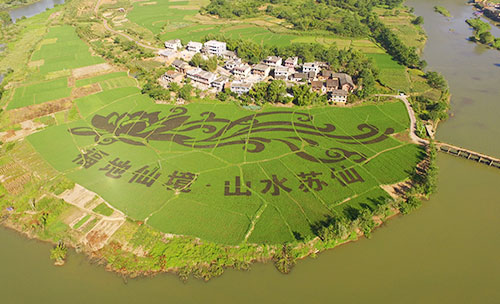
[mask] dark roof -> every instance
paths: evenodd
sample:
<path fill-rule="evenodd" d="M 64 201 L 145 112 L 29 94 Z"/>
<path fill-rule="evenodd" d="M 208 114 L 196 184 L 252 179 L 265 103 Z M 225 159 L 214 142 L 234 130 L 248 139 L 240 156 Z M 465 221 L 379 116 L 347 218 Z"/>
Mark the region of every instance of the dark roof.
<path fill-rule="evenodd" d="M 294 73 L 293 76 L 293 78 L 297 78 L 306 79 L 307 77 L 307 73 Z"/>
<path fill-rule="evenodd" d="M 177 59 L 173 61 L 172 64 L 175 67 L 181 67 L 185 64 L 187 64 L 184 61 Z"/>
<path fill-rule="evenodd" d="M 322 77 L 327 78 L 331 77 L 331 76 L 333 72 L 329 70 L 325 70 L 325 69 L 321 71 L 321 76 L 324 76 Z"/>
<path fill-rule="evenodd" d="M 339 83 L 338 79 L 327 79 L 326 82 L 326 87 L 338 87 L 339 85 Z"/>
<path fill-rule="evenodd" d="M 321 81 L 313 81 L 311 82 L 311 86 L 314 90 L 314 88 L 322 88 L 323 86 L 323 82 Z"/>

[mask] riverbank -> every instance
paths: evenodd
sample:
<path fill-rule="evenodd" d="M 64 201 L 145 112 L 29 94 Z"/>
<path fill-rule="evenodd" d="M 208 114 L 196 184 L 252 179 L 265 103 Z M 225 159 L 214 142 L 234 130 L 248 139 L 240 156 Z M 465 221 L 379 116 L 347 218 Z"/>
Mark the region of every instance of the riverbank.
<path fill-rule="evenodd" d="M 108 262 L 111 268 L 120 271 L 126 270 L 129 274 L 167 270 L 175 270 L 181 273 L 193 273 L 204 278 L 220 274 L 224 267 L 245 267 L 248 263 L 262 259 L 274 260 L 278 263 L 285 262 L 293 262 L 298 258 L 302 258 L 313 253 L 336 246 L 337 242 L 351 237 L 358 239 L 358 230 L 368 235 L 376 225 L 374 216 L 386 215 L 388 204 L 381 204 L 380 209 L 363 211 L 363 214 L 356 214 L 347 222 L 338 223 L 335 219 L 330 222 L 326 222 L 321 228 L 322 232 L 321 242 L 317 241 L 308 245 L 289 244 L 290 247 L 245 245 L 237 247 L 229 247 L 201 241 L 193 238 L 169 238 L 149 228 L 139 221 L 129 221 L 123 234 L 128 237 L 132 235 L 137 236 L 132 248 L 116 243 L 110 243 L 108 247 L 97 247 L 92 251 L 98 251 L 99 256 Z M 15 214 L 14 219 L 19 221 L 23 229 L 30 229 L 41 238 L 57 242 L 62 238 L 67 238 L 67 244 L 73 244 L 72 238 L 79 239 L 93 228 L 85 226 L 82 231 L 76 231 L 73 235 L 66 226 L 71 226 L 72 221 L 64 221 L 59 215 L 76 212 L 72 207 L 68 207 L 58 200 L 51 200 L 39 206 L 39 201 L 43 201 L 40 197 L 32 196 L 21 202 L 21 207 L 14 210 L 24 212 L 26 216 Z M 41 186 L 46 189 L 45 180 L 37 181 L 34 185 L 29 184 L 31 192 Z M 58 176 L 48 169 L 44 168 L 37 174 L 29 174 L 25 176 L 38 176 L 46 174 Z M 169 255 L 161 254 L 153 257 L 151 252 L 157 252 L 158 245 L 163 251 L 172 249 Z M 170 257 L 178 254 L 187 255 L 180 262 L 176 260 L 167 262 Z M 89 243 L 99 243 L 99 235 L 92 235 Z M 188 250 L 193 250 L 193 245 L 197 251 L 195 257 L 189 256 Z M 18 181 L 24 186 L 24 177 Z M 176 262 L 181 266 L 170 266 Z M 336 225 L 343 225 L 340 231 Z M 25 167 L 32 168 L 31 162 Z M 288 269 L 288 265 L 283 265 L 284 269 Z M 61 184 L 53 180 L 54 184 Z M 46 197 L 51 197 L 49 192 Z"/>

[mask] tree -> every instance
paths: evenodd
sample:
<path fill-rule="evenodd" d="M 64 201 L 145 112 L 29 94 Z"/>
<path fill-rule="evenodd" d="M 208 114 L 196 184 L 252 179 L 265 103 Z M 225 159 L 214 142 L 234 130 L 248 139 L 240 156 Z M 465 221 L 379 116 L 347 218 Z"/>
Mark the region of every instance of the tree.
<path fill-rule="evenodd" d="M 446 90 L 448 86 L 446 81 L 444 77 L 440 74 L 437 72 L 430 71 L 425 74 L 425 78 L 427 79 L 427 82 L 431 87 L 442 90 Z"/>
<path fill-rule="evenodd" d="M 189 63 L 191 66 L 200 67 L 204 62 L 204 61 L 201 54 L 200 53 L 196 53 L 192 58 Z"/>
<path fill-rule="evenodd" d="M 282 80 L 275 80 L 271 82 L 267 88 L 267 101 L 270 102 L 274 103 L 283 102 L 286 92 L 286 83 Z"/>
<path fill-rule="evenodd" d="M 424 18 L 421 16 L 419 16 L 415 18 L 412 22 L 412 23 L 416 25 L 420 25 L 424 23 Z"/>
<path fill-rule="evenodd" d="M 495 37 L 490 33 L 492 32 L 487 31 L 480 34 L 479 35 L 479 41 L 484 44 L 490 45 L 491 44 L 495 41 Z"/>
<path fill-rule="evenodd" d="M 294 95 L 292 102 L 297 105 L 302 106 L 311 105 L 313 102 L 314 98 L 314 94 L 311 90 L 309 86 L 305 84 L 301 84 L 301 85 L 294 86 L 292 87 L 293 97 Z"/>
<path fill-rule="evenodd" d="M 296 262 L 294 256 L 293 258 L 292 251 L 290 245 L 286 244 L 284 244 L 281 249 L 276 252 L 273 258 L 276 268 L 281 272 L 285 274 L 288 274 L 292 269 Z"/>
<path fill-rule="evenodd" d="M 191 100 L 192 96 L 191 97 L 193 88 L 190 84 L 185 84 L 179 91 L 179 97 L 187 101 Z"/>

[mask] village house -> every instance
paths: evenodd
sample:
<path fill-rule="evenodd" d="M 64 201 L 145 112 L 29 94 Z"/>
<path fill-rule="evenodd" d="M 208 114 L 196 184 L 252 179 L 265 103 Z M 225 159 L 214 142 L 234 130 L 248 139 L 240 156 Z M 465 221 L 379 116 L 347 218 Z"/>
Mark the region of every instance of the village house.
<path fill-rule="evenodd" d="M 222 53 L 222 55 L 223 59 L 228 60 L 233 60 L 238 59 L 238 58 L 235 52 L 228 50 L 227 50 Z"/>
<path fill-rule="evenodd" d="M 326 92 L 326 87 L 325 89 L 324 82 L 322 81 L 312 81 L 311 84 L 311 89 L 312 91 L 317 93 L 322 94 Z"/>
<path fill-rule="evenodd" d="M 298 57 L 290 57 L 286 59 L 284 63 L 284 66 L 288 68 L 295 68 L 297 66 L 298 62 Z"/>
<path fill-rule="evenodd" d="M 167 82 L 170 83 L 174 82 L 179 84 L 182 82 L 183 78 L 183 74 L 173 70 L 168 70 L 163 76 L 162 74 L 162 79 Z"/>
<path fill-rule="evenodd" d="M 211 40 L 204 43 L 204 49 L 207 54 L 211 55 L 222 56 L 226 50 L 226 43 L 224 42 L 220 42 L 215 40 Z"/>
<path fill-rule="evenodd" d="M 315 62 L 306 62 L 308 63 L 304 63 L 303 66 L 302 71 L 305 73 L 314 72 L 315 74 L 319 73 L 320 69 L 319 65 Z"/>
<path fill-rule="evenodd" d="M 355 86 L 354 84 L 351 76 L 345 73 L 333 73 L 331 77 L 331 79 L 338 79 L 339 83 L 339 89 L 343 90 L 347 92 L 351 92 L 354 90 Z"/>
<path fill-rule="evenodd" d="M 339 89 L 339 80 L 337 79 L 327 79 L 325 83 L 326 92 L 332 92 Z"/>
<path fill-rule="evenodd" d="M 186 49 L 189 51 L 197 53 L 201 52 L 202 48 L 203 48 L 203 44 L 199 42 L 195 42 L 191 41 L 187 44 Z"/>
<path fill-rule="evenodd" d="M 231 92 L 235 93 L 239 95 L 247 93 L 250 91 L 253 85 L 252 83 L 243 82 L 239 81 L 235 81 L 230 84 L 230 88 Z"/>
<path fill-rule="evenodd" d="M 167 59 L 174 58 L 176 56 L 176 52 L 175 52 L 171 50 L 166 49 L 164 50 L 160 50 L 158 51 L 158 55 L 159 55 Z"/>
<path fill-rule="evenodd" d="M 274 67 L 281 66 L 282 62 L 282 58 L 280 57 L 274 56 L 270 56 L 265 59 L 264 59 L 263 63 L 271 67 Z"/>
<path fill-rule="evenodd" d="M 227 77 L 221 76 L 214 80 L 211 85 L 219 91 L 222 91 L 224 89 L 225 85 L 228 81 L 229 79 Z"/>
<path fill-rule="evenodd" d="M 322 69 L 319 75 L 319 78 L 323 80 L 331 78 L 331 77 L 333 73 L 332 71 L 327 69 L 323 69 L 323 71 Z"/>
<path fill-rule="evenodd" d="M 251 70 L 251 67 L 247 64 L 241 64 L 233 68 L 232 73 L 236 76 L 242 77 L 246 77 L 250 74 Z"/>
<path fill-rule="evenodd" d="M 271 69 L 268 65 L 262 64 L 258 64 L 252 67 L 252 74 L 261 76 L 266 77 L 269 75 Z"/>
<path fill-rule="evenodd" d="M 185 74 L 191 68 L 188 63 L 185 62 L 181 60 L 177 59 L 173 61 L 171 65 L 176 69 L 176 71 L 180 72 Z"/>
<path fill-rule="evenodd" d="M 290 80 L 296 82 L 302 82 L 307 80 L 308 78 L 308 77 L 307 73 L 294 73 L 290 76 Z"/>
<path fill-rule="evenodd" d="M 166 49 L 174 51 L 176 51 L 182 48 L 182 44 L 180 40 L 179 39 L 175 39 L 173 40 L 169 40 L 164 43 Z"/>
<path fill-rule="evenodd" d="M 493 20 L 496 21 L 500 22 L 500 9 L 495 7 L 486 7 L 484 10 L 484 15 Z"/>
<path fill-rule="evenodd" d="M 228 71 L 232 71 L 235 67 L 241 64 L 241 59 L 238 58 L 236 59 L 226 61 L 224 68 L 228 70 Z"/>
<path fill-rule="evenodd" d="M 215 74 L 207 71 L 202 70 L 201 68 L 196 68 L 187 72 L 187 77 L 193 80 L 194 81 L 204 85 L 210 86 L 211 84 L 217 77 Z"/>
<path fill-rule="evenodd" d="M 288 78 L 292 73 L 290 68 L 282 66 L 279 66 L 275 68 L 274 73 L 274 78 L 278 79 L 287 80 Z"/>
<path fill-rule="evenodd" d="M 347 92 L 343 90 L 335 90 L 331 92 L 329 92 L 327 96 L 329 101 L 337 103 L 345 103 L 347 102 L 348 92 Z"/>

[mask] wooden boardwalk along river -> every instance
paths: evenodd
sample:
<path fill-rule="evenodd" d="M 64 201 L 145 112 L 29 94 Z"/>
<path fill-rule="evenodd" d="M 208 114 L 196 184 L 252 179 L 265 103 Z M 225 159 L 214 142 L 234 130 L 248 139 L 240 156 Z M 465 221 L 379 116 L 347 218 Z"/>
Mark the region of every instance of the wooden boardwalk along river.
<path fill-rule="evenodd" d="M 437 142 L 436 145 L 439 151 L 450 154 L 456 156 L 462 157 L 466 159 L 472 160 L 486 165 L 495 167 L 500 169 L 500 159 L 489 156 L 473 151 L 467 149 L 444 143 Z"/>
<path fill-rule="evenodd" d="M 441 142 L 435 142 L 438 150 L 451 155 L 462 157 L 466 159 L 471 160 L 490 166 L 500 169 L 500 159 L 483 154 L 467 149 Z M 407 98 L 409 96 L 403 95 L 397 95 L 379 94 L 375 96 L 386 96 L 393 97 L 399 99 L 403 101 L 407 109 L 409 115 L 410 121 L 410 137 L 412 141 L 418 144 L 424 145 L 428 145 L 429 141 L 425 139 L 418 137 L 415 132 L 416 126 L 416 119 L 415 114 L 411 105 Z"/>

